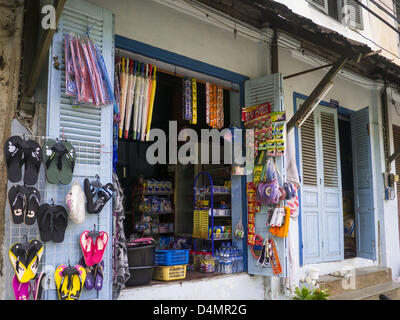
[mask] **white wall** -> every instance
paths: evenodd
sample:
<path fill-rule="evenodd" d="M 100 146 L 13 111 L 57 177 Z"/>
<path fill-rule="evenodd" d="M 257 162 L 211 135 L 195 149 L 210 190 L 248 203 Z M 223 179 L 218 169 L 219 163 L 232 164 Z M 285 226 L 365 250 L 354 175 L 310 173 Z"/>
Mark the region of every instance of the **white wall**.
<path fill-rule="evenodd" d="M 180 282 L 178 281 L 157 285 L 140 287 L 133 287 L 122 290 L 119 300 L 264 300 L 264 278 L 259 276 L 250 276 L 246 274 L 240 274 L 238 275 L 231 275 L 219 276 L 215 278 L 206 278 L 201 280 Z"/>
<path fill-rule="evenodd" d="M 267 45 L 240 35 L 235 40 L 233 32 L 224 30 L 194 17 L 151 0 L 112 0 L 88 0 L 93 3 L 111 10 L 115 15 L 115 34 L 129 38 L 163 49 L 250 77 L 256 77 L 267 73 L 268 67 L 268 56 Z M 175 1 L 181 3 L 184 1 Z"/>

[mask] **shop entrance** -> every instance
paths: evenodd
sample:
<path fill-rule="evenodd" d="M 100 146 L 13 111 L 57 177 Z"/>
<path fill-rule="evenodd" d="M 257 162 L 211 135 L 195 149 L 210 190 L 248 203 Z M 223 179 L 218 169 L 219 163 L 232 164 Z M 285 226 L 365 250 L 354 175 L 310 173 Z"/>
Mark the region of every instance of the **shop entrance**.
<path fill-rule="evenodd" d="M 341 168 L 342 186 L 343 208 L 344 243 L 344 258 L 347 259 L 356 257 L 356 248 L 355 225 L 354 196 L 353 166 L 352 151 L 351 126 L 350 117 L 345 115 L 339 114 L 338 118 L 340 153 Z"/>
<path fill-rule="evenodd" d="M 232 214 L 230 185 L 231 177 L 231 166 L 227 164 L 194 164 L 170 163 L 170 153 L 179 151 L 188 141 L 177 141 L 177 150 L 170 150 L 171 141 L 178 138 L 169 132 L 171 122 L 176 123 L 178 136 L 183 129 L 192 129 L 200 139 L 196 145 L 198 159 L 201 158 L 200 138 L 202 129 L 212 129 L 211 123 L 207 123 L 207 90 L 212 85 L 218 95 L 223 122 L 219 126 L 219 131 L 231 127 L 231 98 L 240 95 L 238 90 L 232 90 L 224 81 L 180 68 L 179 72 L 168 71 L 169 66 L 153 59 L 123 51 L 117 50 L 116 55 L 140 63 L 157 65 L 156 86 L 151 129 L 160 129 L 166 135 L 166 155 L 167 163 L 151 165 L 146 154 L 156 141 L 138 141 L 134 139 L 133 124 L 129 129 L 128 135 L 118 139 L 118 158 L 116 169 L 125 197 L 124 207 L 126 215 L 124 229 L 128 242 L 128 257 L 131 274 L 126 287 L 136 287 L 167 280 L 189 280 L 226 273 L 236 273 L 243 269 L 243 253 L 232 244 Z M 185 81 L 193 84 L 192 79 L 196 79 L 197 121 L 186 120 L 184 111 Z M 137 248 L 132 245 L 144 241 L 156 247 L 154 265 L 149 265 L 150 259 L 146 256 L 152 250 L 143 250 L 143 253 L 137 254 Z M 225 139 L 221 136 L 218 142 L 221 153 L 220 160 L 224 161 L 224 151 Z M 221 250 L 228 259 L 228 269 L 224 264 L 218 263 Z M 201 208 L 206 214 L 201 223 L 197 220 L 196 211 Z M 207 175 L 211 177 L 213 188 L 213 219 L 211 215 L 211 185 Z M 182 261 L 179 265 L 167 261 L 170 257 Z M 205 234 L 196 234 L 198 226 L 205 229 Z M 195 186 L 196 176 L 203 171 L 208 174 L 198 178 Z M 167 273 L 172 270 L 176 271 L 177 278 Z M 195 198 L 194 187 L 201 193 Z M 211 229 L 213 233 L 213 245 L 210 239 Z M 194 89 L 190 86 L 192 99 Z M 213 155 L 210 150 L 210 162 Z"/>

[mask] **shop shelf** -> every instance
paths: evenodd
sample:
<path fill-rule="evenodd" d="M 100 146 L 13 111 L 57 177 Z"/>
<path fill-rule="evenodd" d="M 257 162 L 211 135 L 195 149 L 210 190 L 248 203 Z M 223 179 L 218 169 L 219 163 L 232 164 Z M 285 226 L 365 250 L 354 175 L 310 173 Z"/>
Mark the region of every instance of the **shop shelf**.
<path fill-rule="evenodd" d="M 156 265 L 163 266 L 173 266 L 177 265 L 188 264 L 189 260 L 189 250 L 155 250 L 155 258 L 154 260 Z"/>
<path fill-rule="evenodd" d="M 177 266 L 158 266 L 154 267 L 153 278 L 153 279 L 163 281 L 169 281 L 185 279 L 186 275 L 187 265 L 181 265 Z"/>

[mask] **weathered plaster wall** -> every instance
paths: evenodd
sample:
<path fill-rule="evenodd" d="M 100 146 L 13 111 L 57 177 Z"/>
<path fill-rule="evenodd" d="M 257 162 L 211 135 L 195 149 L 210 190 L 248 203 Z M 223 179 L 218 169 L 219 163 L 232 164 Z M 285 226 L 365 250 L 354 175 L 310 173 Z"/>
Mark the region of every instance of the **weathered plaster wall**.
<path fill-rule="evenodd" d="M 11 126 L 11 122 L 17 102 L 19 73 L 20 67 L 21 37 L 21 30 L 23 14 L 22 1 L 6 0 L 0 1 L 0 143 L 1 149 L 10 135 Z M 7 173 L 5 165 L 5 160 L 3 156 L 0 157 L 0 212 L 4 212 L 5 204 L 7 200 L 6 188 L 7 178 Z M 4 214 L 0 214 L 0 297 L 3 297 L 4 280 L 3 275 L 4 265 L 5 261 L 3 260 L 5 247 L 4 244 Z"/>

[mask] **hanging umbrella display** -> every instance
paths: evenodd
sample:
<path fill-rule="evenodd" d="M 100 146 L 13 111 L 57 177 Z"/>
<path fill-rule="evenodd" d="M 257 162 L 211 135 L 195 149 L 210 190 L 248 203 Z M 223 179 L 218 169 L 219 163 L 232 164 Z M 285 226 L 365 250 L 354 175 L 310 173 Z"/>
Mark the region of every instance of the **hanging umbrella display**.
<path fill-rule="evenodd" d="M 128 101 L 126 108 L 125 123 L 125 140 L 126 138 L 127 140 L 130 127 L 130 122 L 132 110 L 132 107 L 134 99 L 134 90 L 136 79 L 136 70 L 137 69 L 133 70 L 134 62 L 135 61 L 131 60 L 130 69 L 129 81 L 128 88 L 128 97 L 127 101 Z M 135 67 L 136 69 L 136 65 L 135 63 Z"/>
<path fill-rule="evenodd" d="M 129 65 L 129 59 L 122 58 L 122 81 L 121 102 L 120 119 L 119 134 L 119 138 L 122 138 L 124 122 L 125 117 L 125 113 L 127 97 L 127 92 L 129 81 L 128 67 Z M 126 66 L 125 63 L 125 59 L 126 61 Z"/>
<path fill-rule="evenodd" d="M 156 79 L 156 70 L 157 70 L 156 66 L 153 66 L 152 86 L 151 91 L 151 95 L 150 99 L 149 110 L 147 120 L 146 136 L 146 140 L 149 141 L 149 134 L 151 127 L 152 118 L 153 112 L 154 103 L 156 90 L 156 84 L 157 86 Z"/>

